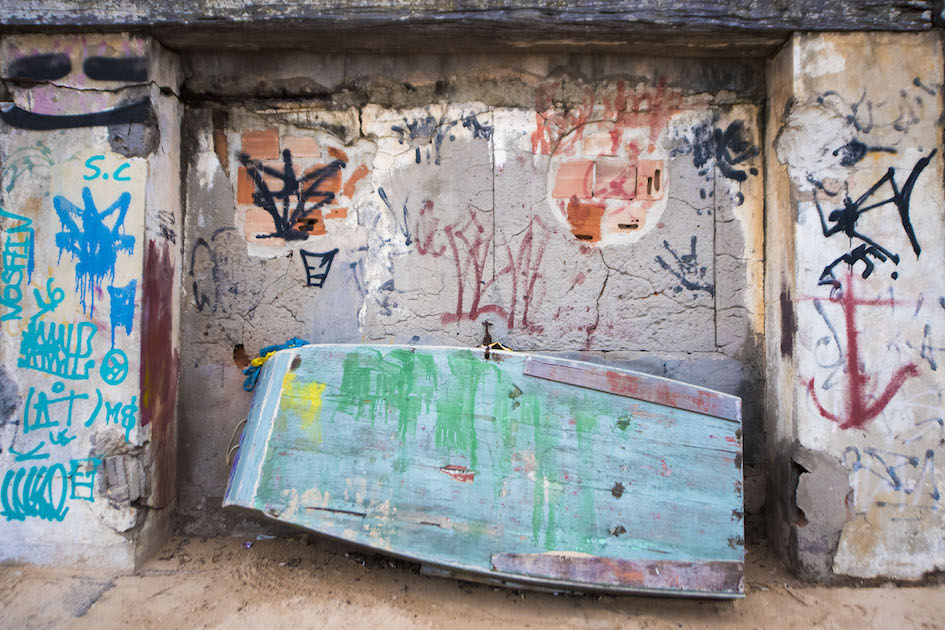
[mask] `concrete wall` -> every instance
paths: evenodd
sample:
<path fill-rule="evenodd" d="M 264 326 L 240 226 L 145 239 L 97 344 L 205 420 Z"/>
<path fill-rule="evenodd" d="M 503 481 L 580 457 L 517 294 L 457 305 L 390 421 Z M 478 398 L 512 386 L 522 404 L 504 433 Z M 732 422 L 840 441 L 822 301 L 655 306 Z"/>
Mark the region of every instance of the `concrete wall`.
<path fill-rule="evenodd" d="M 936 466 L 943 444 L 943 392 L 945 388 L 945 217 L 943 213 L 942 128 L 943 58 L 939 33 L 917 35 L 795 35 L 769 66 L 770 101 L 767 130 L 767 302 L 768 412 L 773 501 L 768 510 L 778 549 L 803 573 L 823 578 L 837 576 L 917 578 L 945 565 L 945 523 L 941 509 L 942 465 Z"/>
<path fill-rule="evenodd" d="M 561 352 L 608 361 L 744 395 L 750 509 L 757 511 L 763 498 L 760 370 L 763 332 L 761 68 L 753 63 L 595 56 L 514 55 L 381 57 L 262 54 L 192 55 L 185 89 L 202 104 L 189 112 L 184 136 L 192 142 L 187 154 L 181 405 L 182 523 L 191 532 L 219 531 L 219 507 L 225 483 L 227 440 L 250 404 L 239 370 L 265 346 L 297 336 L 312 342 L 384 342 L 476 346 L 491 339 L 517 350 Z"/>
<path fill-rule="evenodd" d="M 4 229 L 0 355 L 0 558 L 131 567 L 162 537 L 176 499 L 184 531 L 211 534 L 230 531 L 236 522 L 220 509 L 230 435 L 250 406 L 240 370 L 264 347 L 297 336 L 313 342 L 382 342 L 474 346 L 494 340 L 512 348 L 607 361 L 743 396 L 747 516 L 760 514 L 768 476 L 767 514 L 775 547 L 804 575 L 917 578 L 945 565 L 937 456 L 944 442 L 942 410 L 945 314 L 942 124 L 943 61 L 939 34 L 794 35 L 766 67 L 752 61 L 675 59 L 580 54 L 322 55 L 303 52 L 192 52 L 183 66 L 149 39 L 126 36 L 9 36 L 0 41 L 4 104 L 0 113 L 0 227 Z M 180 450 L 174 415 L 179 388 Z"/>
<path fill-rule="evenodd" d="M 61 564 L 88 563 L 126 570 L 161 543 L 169 527 L 175 492 L 175 398 L 180 255 L 179 138 L 181 108 L 173 94 L 179 82 L 178 62 L 149 40 L 122 35 L 5 37 L 0 44 L 0 67 L 9 93 L 0 113 L 0 224 L 4 231 L 0 300 L 0 559 Z"/>

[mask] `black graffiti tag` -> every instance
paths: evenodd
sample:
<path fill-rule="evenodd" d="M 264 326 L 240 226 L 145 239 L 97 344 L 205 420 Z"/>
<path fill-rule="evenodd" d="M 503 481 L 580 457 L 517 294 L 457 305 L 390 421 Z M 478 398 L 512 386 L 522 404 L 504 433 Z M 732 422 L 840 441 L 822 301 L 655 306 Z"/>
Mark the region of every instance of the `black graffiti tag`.
<path fill-rule="evenodd" d="M 829 285 L 836 289 L 840 289 L 840 283 L 835 276 L 834 268 L 844 262 L 852 268 L 858 261 L 864 264 L 862 278 L 870 277 L 876 267 L 874 261 L 884 262 L 891 259 L 898 266 L 900 257 L 858 229 L 857 224 L 861 216 L 870 211 L 889 205 L 894 206 L 898 213 L 898 218 L 916 256 L 921 255 L 921 249 L 911 221 L 910 212 L 911 194 L 918 178 L 931 161 L 938 150 L 933 150 L 928 156 L 919 159 L 900 190 L 895 180 L 895 171 L 892 167 L 863 194 L 855 200 L 846 195 L 843 200 L 843 206 L 834 210 L 826 218 L 819 201 L 815 199 L 824 236 L 829 237 L 839 233 L 851 239 L 858 239 L 861 243 L 825 266 L 819 280 L 819 285 Z M 887 182 L 891 190 L 891 197 L 871 203 L 867 203 Z M 893 279 L 897 278 L 899 274 L 893 273 Z"/>
<path fill-rule="evenodd" d="M 706 279 L 707 267 L 699 264 L 696 251 L 697 237 L 692 235 L 690 243 L 690 253 L 679 254 L 671 248 L 668 242 L 664 240 L 664 248 L 673 256 L 675 263 L 675 269 L 660 256 L 656 256 L 657 263 L 680 281 L 680 285 L 674 288 L 674 292 L 679 293 L 686 289 L 693 291 L 703 291 L 714 297 L 715 293 L 715 286 Z"/>
<path fill-rule="evenodd" d="M 337 248 L 323 253 L 310 252 L 303 250 L 299 250 L 306 275 L 306 286 L 323 287 L 326 279 L 331 268 L 332 261 L 339 250 Z"/>
<path fill-rule="evenodd" d="M 286 240 L 306 240 L 313 226 L 305 225 L 296 229 L 295 224 L 307 218 L 315 211 L 334 201 L 335 195 L 334 191 L 322 189 L 322 185 L 346 166 L 346 161 L 337 159 L 326 165 L 309 171 L 298 177 L 292 162 L 291 152 L 287 148 L 282 155 L 283 165 L 281 169 L 265 165 L 262 161 L 253 159 L 243 152 L 239 157 L 240 161 L 245 167 L 254 184 L 253 202 L 264 210 L 273 218 L 274 230 L 271 234 L 259 234 L 256 238 L 282 238 Z M 266 177 L 275 179 L 283 186 L 278 190 L 271 190 Z"/>

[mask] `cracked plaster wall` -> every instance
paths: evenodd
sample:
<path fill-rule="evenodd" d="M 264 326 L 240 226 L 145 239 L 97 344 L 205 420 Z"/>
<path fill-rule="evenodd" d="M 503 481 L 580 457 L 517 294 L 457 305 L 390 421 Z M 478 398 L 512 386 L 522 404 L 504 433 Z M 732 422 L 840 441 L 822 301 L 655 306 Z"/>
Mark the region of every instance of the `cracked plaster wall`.
<path fill-rule="evenodd" d="M 181 522 L 192 531 L 217 531 L 223 521 L 219 506 L 226 480 L 226 440 L 249 406 L 239 370 L 265 346 L 297 336 L 312 342 L 378 342 L 477 346 L 489 338 L 517 350 L 563 353 L 593 361 L 606 361 L 744 396 L 747 510 L 757 514 L 763 500 L 760 370 L 764 321 L 762 286 L 762 196 L 759 68 L 749 63 L 594 56 L 530 56 L 406 57 L 201 54 L 190 59 L 185 90 L 202 103 L 187 112 L 185 257 L 182 325 L 181 438 Z M 301 194 L 279 196 L 287 179 Z"/>
<path fill-rule="evenodd" d="M 945 441 L 943 430 L 945 287 L 941 271 L 945 262 L 942 161 L 943 61 L 939 34 L 915 35 L 865 34 L 795 35 L 770 63 L 767 168 L 767 371 L 771 494 L 769 514 L 775 546 L 801 573 L 824 580 L 841 576 L 917 579 L 945 566 L 941 492 L 944 471 L 936 462 Z"/>

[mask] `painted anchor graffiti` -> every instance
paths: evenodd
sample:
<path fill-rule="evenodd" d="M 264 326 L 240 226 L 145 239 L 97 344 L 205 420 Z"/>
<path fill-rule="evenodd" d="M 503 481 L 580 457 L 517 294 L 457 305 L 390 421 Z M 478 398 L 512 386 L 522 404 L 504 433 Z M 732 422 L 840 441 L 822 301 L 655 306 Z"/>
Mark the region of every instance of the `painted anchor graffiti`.
<path fill-rule="evenodd" d="M 879 395 L 874 397 L 868 386 L 870 375 L 865 371 L 860 358 L 859 331 L 856 324 L 856 311 L 858 307 L 873 306 L 892 306 L 898 303 L 893 299 L 869 299 L 859 298 L 854 295 L 854 275 L 851 270 L 844 286 L 831 292 L 830 303 L 838 304 L 843 309 L 847 343 L 846 361 L 847 389 L 846 409 L 842 412 L 833 413 L 827 410 L 818 399 L 815 386 L 815 378 L 811 378 L 806 385 L 812 400 L 818 411 L 822 416 L 838 424 L 841 429 L 862 428 L 881 413 L 907 380 L 919 375 L 918 366 L 914 363 L 900 366 L 894 372 L 886 386 Z M 823 302 L 822 298 L 812 298 L 816 304 Z"/>

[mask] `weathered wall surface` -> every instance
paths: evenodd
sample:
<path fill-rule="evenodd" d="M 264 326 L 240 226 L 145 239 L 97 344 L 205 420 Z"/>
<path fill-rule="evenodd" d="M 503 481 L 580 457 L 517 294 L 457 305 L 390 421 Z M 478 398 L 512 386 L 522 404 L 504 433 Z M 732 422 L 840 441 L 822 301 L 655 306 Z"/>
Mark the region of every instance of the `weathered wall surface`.
<path fill-rule="evenodd" d="M 59 564 L 88 563 L 126 570 L 164 538 L 175 494 L 175 401 L 176 365 L 154 361 L 175 354 L 180 290 L 175 269 L 180 269 L 179 137 L 180 105 L 166 94 L 180 83 L 177 62 L 149 40 L 120 35 L 6 37 L 0 43 L 0 65 L 10 101 L 0 106 L 0 226 L 4 230 L 0 301 L 0 409 L 0 559 Z M 157 320 L 167 323 L 156 343 Z"/>
<path fill-rule="evenodd" d="M 941 499 L 943 469 L 935 463 L 942 450 L 945 343 L 945 225 L 942 171 L 942 55 L 939 34 L 897 35 L 795 35 L 770 66 L 771 101 L 768 140 L 768 378 L 773 491 L 780 499 L 770 512 L 784 549 L 798 568 L 811 575 L 889 576 L 912 579 L 945 566 L 945 541 Z"/>
<path fill-rule="evenodd" d="M 607 360 L 745 396 L 746 456 L 752 465 L 762 460 L 761 399 L 758 383 L 764 315 L 762 285 L 762 164 L 758 66 L 743 63 L 567 56 L 372 57 L 199 55 L 192 59 L 186 90 L 207 102 L 189 113 L 184 135 L 193 141 L 187 162 L 181 402 L 183 521 L 197 532 L 217 516 L 226 478 L 227 439 L 250 403 L 239 371 L 262 347 L 297 336 L 312 342 L 387 342 L 476 346 L 491 339 L 517 350 L 568 352 L 590 360 Z"/>

